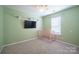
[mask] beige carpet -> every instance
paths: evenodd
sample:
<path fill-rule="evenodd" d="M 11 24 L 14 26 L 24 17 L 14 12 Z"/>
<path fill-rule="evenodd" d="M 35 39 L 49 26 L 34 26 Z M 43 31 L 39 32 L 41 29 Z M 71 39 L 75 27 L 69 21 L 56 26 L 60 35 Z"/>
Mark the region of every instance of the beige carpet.
<path fill-rule="evenodd" d="M 67 44 L 61 43 L 63 42 L 55 41 L 50 41 L 52 42 L 49 41 L 37 39 L 34 40 L 33 40 L 26 42 L 22 43 L 9 46 L 5 47 L 2 52 L 4 54 L 71 54 L 78 53 L 78 51 L 79 49 L 75 47 L 71 46 Z"/>

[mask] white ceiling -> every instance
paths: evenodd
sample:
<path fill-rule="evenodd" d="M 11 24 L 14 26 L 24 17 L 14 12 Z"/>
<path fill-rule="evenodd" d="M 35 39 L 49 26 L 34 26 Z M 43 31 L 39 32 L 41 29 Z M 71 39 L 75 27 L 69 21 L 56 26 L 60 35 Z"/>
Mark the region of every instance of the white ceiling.
<path fill-rule="evenodd" d="M 43 12 L 41 12 L 37 9 L 36 9 L 34 5 L 10 5 L 6 6 L 6 7 L 14 9 L 25 13 L 30 13 L 37 16 L 45 16 L 52 13 L 55 13 L 64 9 L 72 7 L 71 5 L 48 5 L 48 10 Z"/>

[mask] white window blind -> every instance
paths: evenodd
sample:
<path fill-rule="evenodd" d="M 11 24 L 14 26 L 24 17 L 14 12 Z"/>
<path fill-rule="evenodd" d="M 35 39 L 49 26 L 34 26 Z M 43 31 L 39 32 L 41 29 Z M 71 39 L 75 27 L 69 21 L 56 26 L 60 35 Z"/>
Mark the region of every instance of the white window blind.
<path fill-rule="evenodd" d="M 61 35 L 61 16 L 57 16 L 59 17 L 55 17 L 51 19 L 51 32 L 53 33 L 54 31 L 54 34 Z"/>

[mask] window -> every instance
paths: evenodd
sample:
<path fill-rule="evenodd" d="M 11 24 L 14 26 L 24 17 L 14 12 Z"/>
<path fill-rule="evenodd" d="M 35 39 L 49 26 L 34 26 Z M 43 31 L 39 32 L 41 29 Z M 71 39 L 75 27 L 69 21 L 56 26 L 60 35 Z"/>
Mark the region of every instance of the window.
<path fill-rule="evenodd" d="M 51 32 L 53 33 L 54 31 L 54 34 L 61 35 L 61 16 L 57 16 L 59 17 L 55 17 L 51 19 Z"/>

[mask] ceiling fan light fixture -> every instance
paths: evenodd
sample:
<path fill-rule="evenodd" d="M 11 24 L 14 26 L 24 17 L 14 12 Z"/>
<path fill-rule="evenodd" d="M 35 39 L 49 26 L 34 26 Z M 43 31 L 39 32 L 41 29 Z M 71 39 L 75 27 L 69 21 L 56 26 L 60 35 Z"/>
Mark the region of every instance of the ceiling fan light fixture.
<path fill-rule="evenodd" d="M 48 6 L 46 5 L 36 5 L 36 8 L 41 12 L 47 11 L 48 10 Z"/>
<path fill-rule="evenodd" d="M 44 12 L 46 10 L 42 9 L 39 9 L 40 12 Z"/>

